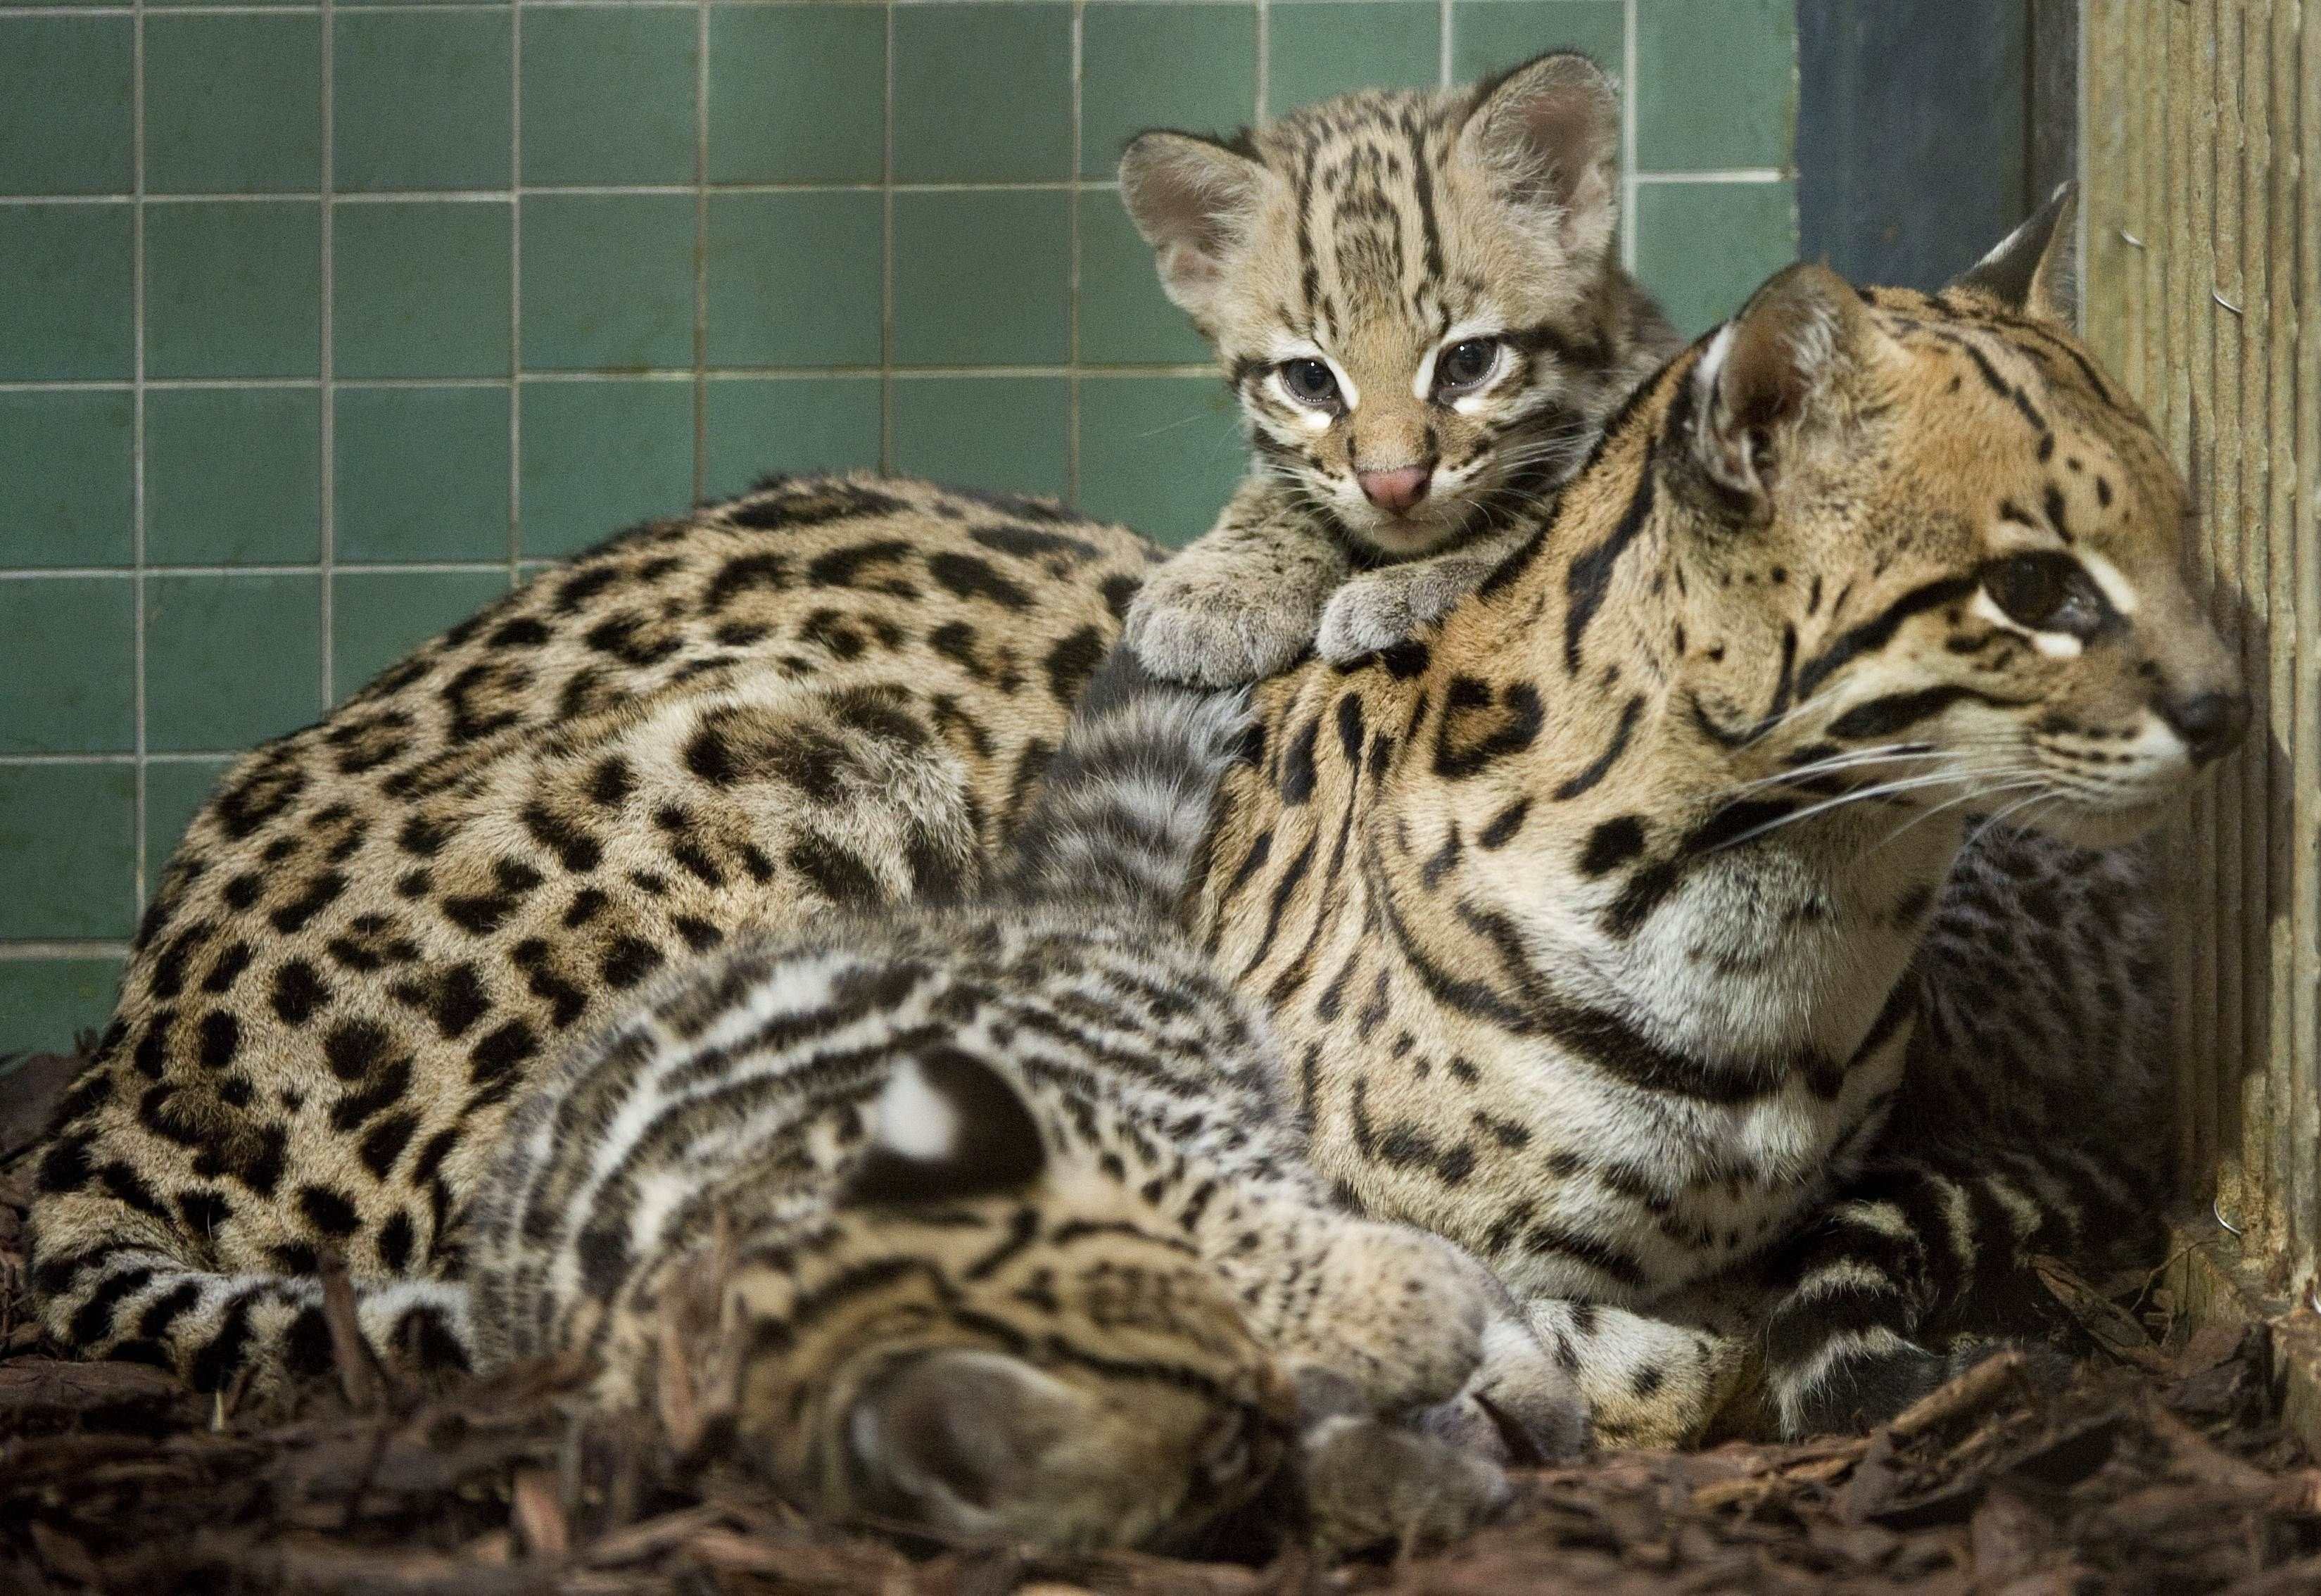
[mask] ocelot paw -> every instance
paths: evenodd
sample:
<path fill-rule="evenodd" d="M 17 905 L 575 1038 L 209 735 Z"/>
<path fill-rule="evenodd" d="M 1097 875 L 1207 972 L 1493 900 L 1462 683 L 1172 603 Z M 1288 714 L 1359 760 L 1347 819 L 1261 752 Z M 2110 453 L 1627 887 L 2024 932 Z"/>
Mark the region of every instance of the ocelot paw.
<path fill-rule="evenodd" d="M 1457 1395 L 1423 1412 L 1416 1420 L 1418 1428 L 1468 1453 L 1511 1466 L 1534 1465 L 1563 1460 L 1585 1451 L 1589 1440 L 1588 1407 L 1577 1384 L 1523 1321 L 1511 1316 L 1495 1318 L 1485 1332 L 1482 1361 Z"/>
<path fill-rule="evenodd" d="M 1453 556 L 1390 566 L 1357 575 L 1340 587 L 1324 606 L 1315 646 L 1318 654 L 1330 663 L 1348 663 L 1394 645 L 1442 619 L 1488 574 L 1488 566 Z"/>
<path fill-rule="evenodd" d="M 1164 679 L 1200 687 L 1223 688 L 1258 681 L 1290 665 L 1312 644 L 1317 616 L 1314 606 L 1303 594 L 1270 590 L 1262 584 L 1232 587 L 1191 577 L 1174 579 L 1166 566 L 1149 579 L 1130 606 L 1124 637 L 1149 670 Z"/>

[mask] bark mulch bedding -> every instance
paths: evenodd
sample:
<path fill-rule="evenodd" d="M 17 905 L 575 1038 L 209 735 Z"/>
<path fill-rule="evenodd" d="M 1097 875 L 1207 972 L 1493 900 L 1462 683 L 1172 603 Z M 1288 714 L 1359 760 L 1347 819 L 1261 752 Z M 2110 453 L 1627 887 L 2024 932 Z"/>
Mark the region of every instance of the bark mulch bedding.
<path fill-rule="evenodd" d="M 883 1596 L 985 1596 L 1091 1591 L 1141 1596 L 1297 1596 L 1323 1592 L 1925 1591 L 1931 1592 L 2321 1592 L 2321 1471 L 2280 1433 L 2269 1337 L 2212 1328 L 2174 1342 L 2149 1333 L 2170 1318 L 2164 1295 L 2123 1281 L 2115 1299 L 2054 1267 L 2047 1281 L 2097 1350 L 2065 1390 L 2036 1388 L 2012 1355 L 1986 1363 L 1873 1435 L 1787 1446 L 1730 1445 L 1698 1454 L 1618 1451 L 1518 1475 L 1515 1500 L 1502 1518 L 1447 1549 L 1327 1565 L 1253 1523 L 1209 1560 L 908 1545 L 815 1527 L 741 1477 L 661 1478 L 638 1434 L 588 1418 L 572 1399 L 576 1371 L 541 1366 L 431 1394 L 396 1388 L 346 1332 L 348 1299 L 340 1291 L 341 1379 L 295 1413 L 265 1415 L 188 1393 L 142 1365 L 62 1362 L 29 1319 L 22 1296 L 23 1171 L 0 1175 L 0 1592 L 294 1591 L 499 1593 L 878 1592 Z M 62 1072 L 36 1067 L 0 1079 L 0 1161 L 22 1147 L 35 1099 Z"/>

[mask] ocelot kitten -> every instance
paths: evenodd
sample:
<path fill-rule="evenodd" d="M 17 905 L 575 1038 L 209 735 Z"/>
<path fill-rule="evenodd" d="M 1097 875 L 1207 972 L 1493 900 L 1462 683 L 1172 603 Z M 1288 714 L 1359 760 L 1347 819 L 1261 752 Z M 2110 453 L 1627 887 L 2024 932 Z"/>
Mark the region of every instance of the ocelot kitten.
<path fill-rule="evenodd" d="M 1242 990 L 1262 996 L 1294 1062 L 1318 1166 L 1365 1206 L 1458 1238 L 1502 1273 L 1588 1391 L 1599 1434 L 1668 1442 L 1695 1436 L 1761 1345 L 1779 1428 L 1795 1434 L 1884 1417 L 1953 1369 L 2035 1251 L 2104 1260 L 2153 1243 L 2161 1138 L 2153 905 L 2134 853 L 2082 851 L 2135 836 L 2238 734 L 2245 716 L 2235 670 L 2181 575 L 2184 489 L 2144 420 L 2072 338 L 2062 294 L 2071 225 L 2062 197 L 1944 294 L 1854 289 L 1819 267 L 1791 268 L 1636 394 L 1559 505 L 1438 632 L 1342 670 L 1308 665 L 1258 689 L 1265 756 L 1231 778 L 1203 897 L 1207 944 Z M 1979 828 L 1961 863 L 1963 813 L 2035 825 L 2046 837 Z"/>
<path fill-rule="evenodd" d="M 80 1353 L 154 1362 L 203 1390 L 267 1396 L 332 1367 L 317 1270 L 334 1253 L 354 1276 L 360 1326 L 390 1362 L 423 1373 L 574 1344 L 607 1353 L 599 1396 L 660 1412 L 682 1366 L 685 1410 L 822 1510 L 1065 1542 L 1176 1536 L 1255 1485 L 1287 1445 L 1316 1535 L 1334 1543 L 1455 1529 L 1495 1500 L 1496 1471 L 1463 1446 L 1506 1416 L 1551 1452 L 1579 1438 L 1570 1385 L 1483 1270 L 1434 1236 L 1347 1216 L 1303 1163 L 1261 1025 L 1170 931 L 1239 709 L 1157 685 L 1076 733 L 1056 781 L 1037 783 L 1151 552 L 1131 536 L 1038 503 L 890 482 L 804 479 L 637 529 L 541 575 L 388 671 L 330 716 L 242 760 L 189 828 L 138 932 L 115 1017 L 38 1161 L 30 1275 L 44 1325 Z M 688 1355 L 661 1363 L 665 1322 Z M 1420 1408 L 1427 1434 L 1384 1424 Z M 1016 863 L 986 867 L 1020 831 Z"/>
<path fill-rule="evenodd" d="M 1375 651 L 1439 618 L 1519 541 L 1526 506 L 1570 479 L 1621 397 L 1678 348 L 1678 339 L 1616 259 L 1618 108 L 1610 83 L 1585 56 L 1560 51 L 1483 82 L 1446 91 L 1362 92 L 1324 101 L 1222 141 L 1181 132 L 1149 132 L 1131 142 L 1120 167 L 1124 202 L 1155 255 L 1163 287 L 1206 338 L 1242 406 L 1253 452 L 1252 472 L 1208 533 L 1149 580 L 1129 615 L 1129 638 L 1151 667 L 1175 679 L 1222 685 L 1261 679 L 1311 646 L 1339 661 Z"/>
<path fill-rule="evenodd" d="M 512 1117 L 502 1152 L 478 1192 L 469 1272 L 483 1363 L 581 1348 L 598 1362 L 597 1400 L 649 1413 L 672 1380 L 728 1447 L 824 1514 L 1070 1545 L 1179 1537 L 1248 1499 L 1290 1446 L 1298 1382 L 1350 1391 L 1353 1410 L 1309 1412 L 1297 1473 L 1315 1531 L 1333 1545 L 1460 1530 L 1503 1493 L 1488 1463 L 1378 1421 L 1453 1400 L 1477 1370 L 1494 1320 L 1525 1343 L 1532 1390 L 1510 1390 L 1507 1353 L 1494 1357 L 1492 1405 L 1530 1416 L 1544 1444 L 1567 1450 L 1581 1433 L 1579 1405 L 1487 1272 L 1432 1235 L 1346 1214 L 1306 1164 L 1262 1018 L 1173 930 L 1242 715 L 1236 702 L 1117 678 L 1106 705 L 1077 722 L 992 898 L 952 909 L 821 917 L 791 934 L 745 937 L 662 977 L 638 1008 L 588 1040 Z"/>

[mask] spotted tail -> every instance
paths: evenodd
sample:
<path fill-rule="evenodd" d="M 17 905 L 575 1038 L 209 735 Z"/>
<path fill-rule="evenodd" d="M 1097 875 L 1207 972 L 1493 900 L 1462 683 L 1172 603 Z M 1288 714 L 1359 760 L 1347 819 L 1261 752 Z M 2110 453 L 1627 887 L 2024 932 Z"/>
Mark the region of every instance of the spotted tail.
<path fill-rule="evenodd" d="M 1221 778 L 1242 752 L 1248 719 L 1246 693 L 1188 688 L 1151 676 L 1127 648 L 1117 648 L 1090 680 L 1035 801 L 1014 836 L 1006 878 L 1015 891 L 1037 899 L 1082 903 L 1094 901 L 1178 917 L 1199 871 Z"/>

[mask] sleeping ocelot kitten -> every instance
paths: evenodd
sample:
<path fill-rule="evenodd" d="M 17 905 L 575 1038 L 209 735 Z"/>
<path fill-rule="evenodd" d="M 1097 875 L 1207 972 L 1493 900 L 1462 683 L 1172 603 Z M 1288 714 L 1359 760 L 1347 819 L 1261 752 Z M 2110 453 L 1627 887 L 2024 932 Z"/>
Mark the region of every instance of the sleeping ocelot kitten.
<path fill-rule="evenodd" d="M 1252 449 L 1252 471 L 1211 530 L 1148 581 L 1129 616 L 1129 639 L 1153 669 L 1179 680 L 1224 685 L 1261 679 L 1313 645 L 1332 661 L 1356 659 L 1439 618 L 1520 540 L 1524 508 L 1571 477 L 1621 398 L 1677 349 L 1678 339 L 1616 259 L 1618 108 L 1610 83 L 1584 55 L 1546 55 L 1498 78 L 1446 91 L 1362 92 L 1321 102 L 1223 141 L 1182 132 L 1150 132 L 1132 141 L 1120 166 L 1123 199 L 1155 255 L 1163 287 L 1206 338 L 1241 404 Z"/>
<path fill-rule="evenodd" d="M 1695 1437 L 1761 1354 L 1778 1427 L 1793 1435 L 1885 1418 L 1975 1355 L 2034 1253 L 2156 1263 L 2162 1108 L 2157 916 L 2135 838 L 2235 739 L 2246 716 L 2235 670 L 2182 574 L 2184 488 L 2146 423 L 2069 331 L 2070 204 L 2061 197 L 1944 293 L 1854 289 L 1820 267 L 1793 267 L 1637 392 L 1588 465 L 1511 558 L 1435 630 L 1343 669 L 1306 664 L 1256 689 L 1265 756 L 1230 778 L 1201 899 L 1208 945 L 1242 990 L 1262 995 L 1294 1065 L 1317 1165 L 1367 1207 L 1457 1238 L 1502 1273 L 1588 1391 L 1599 1435 L 1670 1443 Z"/>
<path fill-rule="evenodd" d="M 1578 1401 L 1488 1272 L 1434 1236 L 1343 1210 L 1305 1162 L 1261 1017 L 1175 931 L 1220 775 L 1239 747 L 1241 704 L 1150 682 L 1125 662 L 1100 679 L 989 897 L 963 907 L 819 918 L 799 932 L 745 937 L 662 977 L 636 1009 L 585 1043 L 517 1111 L 478 1196 L 469 1274 L 482 1362 L 581 1349 L 596 1361 L 599 1402 L 649 1412 L 673 1380 L 724 1444 L 824 1514 L 1072 1546 L 1179 1537 L 1248 1499 L 1288 1449 L 1313 1532 L 1333 1546 L 1457 1532 L 1504 1494 L 1495 1467 L 1472 1453 L 1380 1421 L 1451 1403 L 1430 1418 L 1455 1434 L 1513 1413 L 1542 1446 L 1568 1451 L 1581 1435 Z"/>

